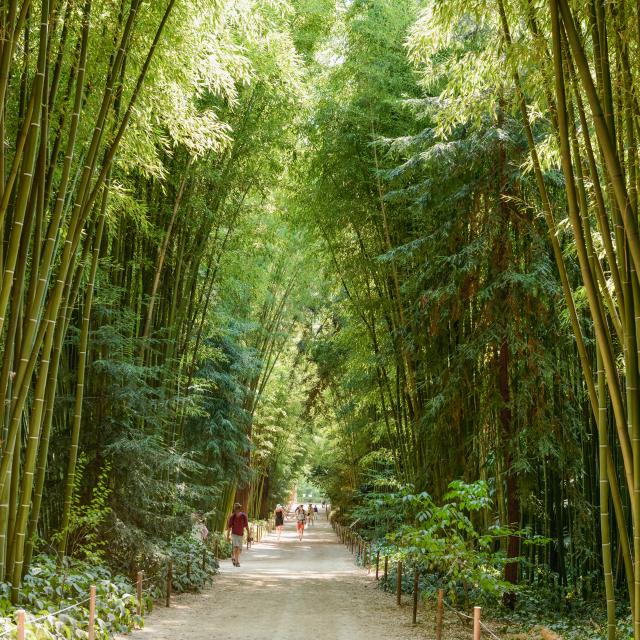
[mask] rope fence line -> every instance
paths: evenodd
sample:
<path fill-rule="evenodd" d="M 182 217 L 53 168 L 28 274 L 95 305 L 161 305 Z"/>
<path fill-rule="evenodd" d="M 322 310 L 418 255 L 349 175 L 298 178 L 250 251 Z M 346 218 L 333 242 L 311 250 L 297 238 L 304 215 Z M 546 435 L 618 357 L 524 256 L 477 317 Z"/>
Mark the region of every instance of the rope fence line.
<path fill-rule="evenodd" d="M 66 607 L 58 611 L 51 613 L 44 614 L 31 620 L 32 623 L 40 622 L 50 617 L 56 616 L 67 611 L 77 608 L 90 601 L 92 597 L 88 597 L 83 600 Z"/>
<path fill-rule="evenodd" d="M 0 638 L 14 637 L 18 640 L 26 640 L 26 627 L 55 617 L 66 612 L 83 606 L 89 603 L 89 618 L 87 627 L 88 639 L 95 640 L 96 608 L 97 599 L 95 585 L 91 585 L 89 596 L 81 600 L 56 611 L 47 613 L 30 619 L 27 618 L 27 612 L 23 609 L 15 610 L 14 615 L 16 624 L 16 628 L 0 632 Z M 136 612 L 139 617 L 144 613 L 144 585 L 153 582 L 157 585 L 161 581 L 165 580 L 166 596 L 165 601 L 166 607 L 170 607 L 171 603 L 173 572 L 173 559 L 169 557 L 166 567 L 166 573 L 146 576 L 143 570 L 137 572 L 135 584 L 136 590 Z M 265 524 L 257 523 L 250 525 L 250 530 L 247 540 L 247 549 L 254 541 L 259 542 L 267 534 L 272 532 L 275 527 L 273 519 L 268 519 Z M 217 537 L 212 549 L 208 549 L 213 555 L 214 560 L 218 560 L 219 541 Z M 202 569 L 206 569 L 207 548 L 204 548 L 202 558 Z M 188 576 L 195 557 L 192 553 L 187 564 Z"/>
<path fill-rule="evenodd" d="M 65 607 L 57 611 L 45 614 L 28 621 L 33 624 L 43 621 L 50 617 L 53 617 L 70 610 L 77 608 L 90 601 L 90 596 L 81 601 Z M 23 619 L 23 625 L 26 618 L 26 612 L 21 609 L 15 612 L 17 620 Z M 17 631 L 13 629 L 0 633 L 0 637 L 5 637 Z"/>
<path fill-rule="evenodd" d="M 375 579 L 380 580 L 380 551 L 377 550 L 374 558 L 372 544 L 365 540 L 352 529 L 354 523 L 348 526 L 332 522 L 332 526 L 339 539 L 363 566 L 371 574 L 371 564 L 375 562 Z M 438 589 L 436 611 L 436 640 L 442 640 L 443 620 L 443 611 L 444 607 L 457 615 L 461 623 L 468 621 L 473 621 L 473 640 L 480 640 L 482 631 L 493 640 L 501 640 L 491 627 L 481 620 L 481 607 L 475 605 L 472 616 L 453 607 L 444 597 L 444 589 Z M 417 563 L 414 568 L 412 597 L 413 595 L 413 602 L 412 618 L 413 624 L 417 624 L 417 608 L 419 596 L 419 580 L 420 570 Z M 396 603 L 401 606 L 402 596 L 403 561 L 399 559 L 396 564 Z M 389 571 L 389 555 L 384 555 L 384 579 L 385 590 L 387 590 Z"/>

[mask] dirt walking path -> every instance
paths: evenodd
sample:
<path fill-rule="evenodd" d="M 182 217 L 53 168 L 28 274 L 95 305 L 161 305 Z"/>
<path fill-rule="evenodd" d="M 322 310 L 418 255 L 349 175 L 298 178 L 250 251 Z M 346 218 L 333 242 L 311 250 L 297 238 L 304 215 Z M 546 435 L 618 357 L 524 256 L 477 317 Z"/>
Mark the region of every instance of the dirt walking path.
<path fill-rule="evenodd" d="M 425 628 L 412 628 L 408 606 L 398 611 L 394 598 L 378 589 L 372 576 L 368 576 L 366 571 L 355 567 L 352 556 L 338 542 L 329 524 L 322 519 L 308 528 L 301 544 L 296 537 L 293 522 L 288 521 L 280 541 L 272 533 L 249 551 L 243 551 L 240 568 L 234 568 L 229 560 L 222 561 L 220 574 L 215 577 L 213 587 L 198 595 L 184 595 L 175 598 L 169 610 L 159 606 L 147 620 L 145 629 L 121 638 L 132 640 L 299 640 L 306 638 L 321 640 L 410 640 L 425 637 Z"/>

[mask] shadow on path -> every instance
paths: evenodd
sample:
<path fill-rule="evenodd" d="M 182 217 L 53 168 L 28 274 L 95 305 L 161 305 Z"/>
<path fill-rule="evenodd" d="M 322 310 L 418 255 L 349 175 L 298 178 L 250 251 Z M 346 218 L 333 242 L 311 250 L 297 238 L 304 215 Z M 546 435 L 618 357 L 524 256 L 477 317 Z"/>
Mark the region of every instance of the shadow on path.
<path fill-rule="evenodd" d="M 274 533 L 248 551 L 243 551 L 239 568 L 233 567 L 230 560 L 222 561 L 220 574 L 214 578 L 213 587 L 198 595 L 184 595 L 176 598 L 170 609 L 158 607 L 148 619 L 146 627 L 127 636 L 133 640 L 268 640 L 407 640 L 415 638 L 426 638 L 425 631 L 410 626 L 410 613 L 405 609 L 399 612 L 392 598 L 378 590 L 372 577 L 354 565 L 353 558 L 337 540 L 329 524 L 322 519 L 307 528 L 303 541 L 298 542 L 293 521 L 285 522 L 285 531 L 278 543 Z"/>

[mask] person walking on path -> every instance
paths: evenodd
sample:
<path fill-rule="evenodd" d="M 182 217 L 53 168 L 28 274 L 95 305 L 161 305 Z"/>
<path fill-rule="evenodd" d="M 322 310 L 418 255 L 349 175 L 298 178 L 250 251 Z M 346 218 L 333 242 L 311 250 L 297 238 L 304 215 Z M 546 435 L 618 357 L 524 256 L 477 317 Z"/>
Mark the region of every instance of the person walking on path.
<path fill-rule="evenodd" d="M 277 533 L 277 539 L 279 542 L 284 525 L 284 516 L 285 514 L 282 505 L 278 504 L 275 510 L 275 525 Z"/>
<path fill-rule="evenodd" d="M 303 537 L 304 532 L 304 528 L 306 521 L 306 516 L 304 507 L 301 503 L 297 508 L 295 512 L 296 518 L 296 525 L 298 536 L 301 542 Z"/>
<path fill-rule="evenodd" d="M 227 538 L 230 538 L 232 543 L 232 562 L 235 567 L 240 567 L 239 558 L 242 551 L 244 530 L 247 529 L 247 535 L 249 535 L 249 528 L 248 517 L 246 513 L 242 511 L 242 506 L 239 502 L 234 504 L 233 512 L 229 518 L 227 525 Z"/>
<path fill-rule="evenodd" d="M 309 525 L 312 525 L 314 521 L 314 516 L 313 505 L 310 503 L 308 506 L 307 517 Z"/>

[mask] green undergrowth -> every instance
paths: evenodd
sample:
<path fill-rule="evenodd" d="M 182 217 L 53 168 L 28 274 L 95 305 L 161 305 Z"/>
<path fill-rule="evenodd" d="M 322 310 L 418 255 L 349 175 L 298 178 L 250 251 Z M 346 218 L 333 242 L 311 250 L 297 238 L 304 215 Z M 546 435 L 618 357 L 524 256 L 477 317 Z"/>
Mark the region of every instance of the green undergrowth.
<path fill-rule="evenodd" d="M 357 506 L 348 511 L 332 513 L 332 518 L 360 534 L 371 546 L 371 552 L 356 555 L 356 562 L 361 565 L 371 563 L 375 572 L 376 554 L 379 554 L 379 587 L 393 594 L 396 590 L 398 561 L 402 562 L 402 593 L 412 594 L 416 569 L 421 597 L 426 601 L 435 602 L 439 588 L 443 589 L 447 604 L 469 615 L 474 605 L 482 605 L 486 618 L 494 621 L 503 634 L 524 634 L 543 627 L 555 632 L 565 640 L 600 640 L 606 637 L 606 614 L 601 593 L 586 597 L 579 595 L 581 590 L 559 586 L 559 577 L 543 568 L 537 568 L 536 582 L 513 585 L 503 579 L 507 559 L 504 553 L 505 541 L 510 534 L 519 535 L 523 547 L 550 544 L 548 539 L 533 535 L 527 530 L 516 531 L 486 523 L 483 511 L 491 506 L 491 497 L 487 486 L 484 482 L 467 483 L 454 481 L 441 501 L 436 501 L 426 492 L 417 493 L 405 486 L 394 491 L 374 492 L 361 496 Z M 632 638 L 628 609 L 621 604 L 617 613 L 619 639 Z M 531 573 L 525 557 L 515 559 Z M 386 579 L 384 571 L 385 557 L 388 561 Z"/>
<path fill-rule="evenodd" d="M 556 587 L 522 585 L 516 588 L 517 595 L 513 609 L 505 607 L 502 600 L 489 592 L 484 592 L 477 586 L 469 585 L 466 591 L 462 587 L 453 593 L 449 591 L 445 596 L 447 602 L 456 609 L 470 615 L 474 604 L 483 605 L 484 616 L 499 631 L 501 637 L 525 637 L 540 638 L 539 629 L 544 628 L 551 630 L 565 640 L 607 640 L 606 611 L 601 599 L 596 596 L 590 599 L 583 599 Z M 420 568 L 419 587 L 422 600 L 435 606 L 437 591 L 442 583 L 439 575 Z M 384 577 L 384 563 L 381 558 L 379 569 L 379 588 L 394 595 L 397 587 L 397 566 L 394 559 L 400 556 L 391 556 L 386 581 Z M 619 604 L 617 614 L 617 637 L 621 640 L 632 640 L 631 618 L 628 609 L 624 604 Z M 405 598 L 413 593 L 414 565 L 409 562 L 404 565 L 401 585 Z M 356 562 L 363 566 L 368 559 L 356 555 Z M 372 572 L 375 572 L 375 551 L 372 560 Z"/>
<path fill-rule="evenodd" d="M 27 637 L 33 640 L 88 638 L 89 604 L 88 600 L 91 585 L 96 585 L 96 640 L 107 640 L 115 633 L 126 632 L 137 626 L 142 626 L 144 619 L 136 614 L 136 601 L 135 588 L 130 580 L 120 575 L 113 575 L 105 565 L 80 561 L 69 561 L 60 567 L 53 556 L 39 556 L 31 567 L 23 582 L 22 599 L 19 607 L 14 606 L 10 599 L 10 584 L 0 583 L 0 634 L 15 629 L 15 609 L 22 608 L 27 612 Z M 148 611 L 151 607 L 152 600 L 147 595 L 145 604 Z M 56 613 L 70 607 L 74 607 L 60 613 Z M 10 633 L 5 637 L 14 637 Z"/>
<path fill-rule="evenodd" d="M 487 614 L 504 625 L 504 629 L 510 632 L 524 632 L 543 627 L 553 631 L 565 640 L 607 640 L 606 609 L 601 598 L 581 599 L 570 592 L 562 593 L 559 589 L 538 585 L 524 587 L 519 590 L 518 597 L 513 612 L 501 606 L 491 607 Z M 620 604 L 616 615 L 617 623 L 616 637 L 621 640 L 631 640 L 632 634 L 631 619 L 627 605 Z"/>
<path fill-rule="evenodd" d="M 27 637 L 36 640 L 88 638 L 89 602 L 90 586 L 96 585 L 96 640 L 107 640 L 117 633 L 127 632 L 144 624 L 144 617 L 137 615 L 137 601 L 135 581 L 136 571 L 129 571 L 132 577 L 125 577 L 94 557 L 90 561 L 66 558 L 61 566 L 53 555 L 39 555 L 24 578 L 19 607 L 11 603 L 9 583 L 0 583 L 0 639 L 5 632 L 10 638 L 15 627 L 15 611 L 22 607 L 27 613 Z M 165 597 L 169 559 L 172 564 L 172 593 L 197 592 L 207 586 L 218 569 L 218 563 L 215 557 L 216 542 L 219 557 L 225 557 L 229 546 L 220 534 L 212 534 L 205 543 L 191 535 L 178 536 L 169 542 L 148 543 L 136 556 L 136 567 L 144 569 L 143 596 L 143 612 L 148 613 L 153 609 L 154 601 Z"/>

